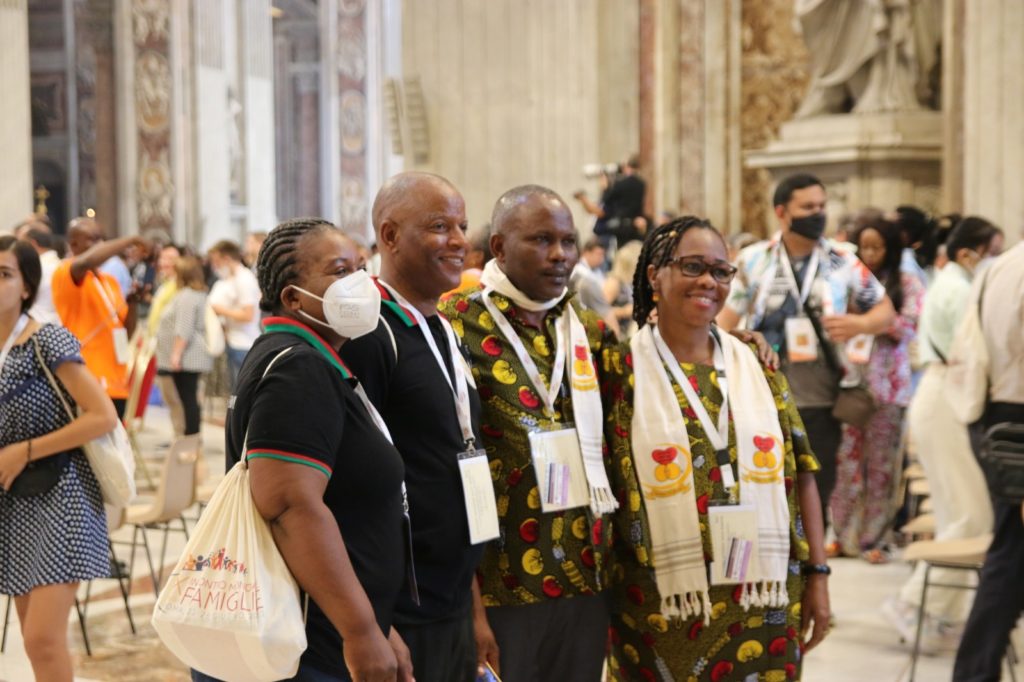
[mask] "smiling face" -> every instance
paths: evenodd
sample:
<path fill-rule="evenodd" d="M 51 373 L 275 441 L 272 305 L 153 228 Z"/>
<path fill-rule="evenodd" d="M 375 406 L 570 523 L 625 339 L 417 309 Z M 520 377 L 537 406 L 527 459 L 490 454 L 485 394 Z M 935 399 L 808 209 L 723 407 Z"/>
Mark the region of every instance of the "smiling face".
<path fill-rule="evenodd" d="M 658 296 L 657 308 L 659 320 L 672 321 L 678 318 L 691 325 L 709 325 L 721 309 L 729 293 L 730 284 L 716 281 L 709 270 L 697 277 L 689 277 L 683 274 L 678 267 L 670 263 L 656 270 L 653 265 L 648 266 L 648 276 L 654 291 Z M 672 255 L 673 259 L 681 258 L 701 260 L 707 265 L 728 265 L 726 246 L 720 236 L 712 230 L 696 227 L 688 230 L 684 233 Z"/>
<path fill-rule="evenodd" d="M 571 273 L 579 258 L 576 232 L 571 213 L 564 203 L 555 197 L 538 194 L 526 198 L 507 215 L 500 233 L 493 235 L 491 247 L 499 266 L 513 284 L 531 299 L 537 301 L 546 301 L 562 295 L 568 283 Z"/>
<path fill-rule="evenodd" d="M 435 298 L 459 285 L 469 246 L 466 236 L 467 222 L 464 200 L 459 192 L 450 185 L 438 179 L 424 178 L 414 183 L 400 202 L 390 207 L 380 226 L 378 243 L 383 258 L 387 260 L 391 271 L 400 272 L 406 281 L 415 285 L 425 298 Z"/>

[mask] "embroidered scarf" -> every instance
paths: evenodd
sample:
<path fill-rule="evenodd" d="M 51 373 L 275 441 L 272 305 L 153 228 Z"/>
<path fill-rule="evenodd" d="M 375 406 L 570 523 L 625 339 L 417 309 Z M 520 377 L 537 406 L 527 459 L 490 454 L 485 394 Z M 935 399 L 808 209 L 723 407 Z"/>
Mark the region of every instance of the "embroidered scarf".
<path fill-rule="evenodd" d="M 631 340 L 634 381 L 634 412 L 631 426 L 633 458 L 650 528 L 652 562 L 663 614 L 671 619 L 703 615 L 706 624 L 710 619 L 709 588 L 694 489 L 692 462 L 686 425 L 668 372 L 657 351 L 651 326 L 645 326 Z M 774 396 L 756 356 L 743 343 L 728 334 L 721 334 L 731 411 L 734 421 L 740 503 L 755 506 L 758 529 L 758 560 L 751 565 L 741 601 L 742 606 L 782 607 L 788 603 L 786 584 L 789 554 L 789 513 L 784 482 L 784 442 Z"/>
<path fill-rule="evenodd" d="M 563 366 L 568 368 L 574 420 L 577 430 L 590 497 L 590 506 L 595 516 L 613 512 L 618 506 L 609 483 L 602 456 L 602 439 L 603 415 L 596 370 L 585 328 L 572 305 L 568 303 L 554 325 L 558 333 L 556 353 L 564 354 L 561 359 L 556 359 L 554 373 L 559 384 Z M 567 290 L 556 298 L 541 302 L 530 299 L 513 284 L 497 264 L 496 260 L 490 260 L 485 267 L 480 281 L 484 287 L 483 302 L 516 353 L 528 374 L 538 374 L 520 339 L 509 337 L 516 334 L 490 299 L 491 292 L 496 292 L 511 300 L 515 305 L 530 311 L 550 310 L 565 298 Z M 537 384 L 537 391 L 544 396 L 546 386 Z M 539 377 L 534 383 L 542 382 L 543 378 Z"/>

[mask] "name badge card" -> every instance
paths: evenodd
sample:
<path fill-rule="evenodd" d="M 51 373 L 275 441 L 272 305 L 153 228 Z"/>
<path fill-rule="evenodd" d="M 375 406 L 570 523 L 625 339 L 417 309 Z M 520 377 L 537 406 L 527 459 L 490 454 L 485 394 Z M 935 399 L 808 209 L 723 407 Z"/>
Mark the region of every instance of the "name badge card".
<path fill-rule="evenodd" d="M 748 582 L 748 576 L 758 560 L 758 533 L 756 513 L 753 505 L 722 505 L 708 507 L 708 524 L 714 559 L 710 564 L 710 580 L 712 585 L 728 585 Z"/>
<path fill-rule="evenodd" d="M 849 340 L 846 345 L 845 350 L 848 361 L 854 364 L 865 365 L 869 362 L 873 346 L 874 336 L 872 335 L 861 334 L 854 337 Z"/>
<path fill-rule="evenodd" d="M 499 529 L 496 502 L 489 464 L 485 449 L 472 449 L 458 454 L 458 460 L 470 536 L 470 543 L 476 545 L 499 537 Z"/>
<path fill-rule="evenodd" d="M 785 328 L 788 354 L 789 361 L 794 363 L 815 361 L 818 357 L 818 348 L 817 335 L 809 318 L 802 317 L 786 318 Z"/>
<path fill-rule="evenodd" d="M 127 330 L 123 327 L 117 327 L 112 330 L 116 363 L 120 365 L 127 365 L 129 357 L 129 340 Z"/>
<path fill-rule="evenodd" d="M 560 511 L 590 505 L 590 494 L 583 463 L 583 459 L 576 428 L 560 428 L 556 430 L 540 430 L 529 433 L 532 460 L 536 474 L 542 511 L 546 513 Z"/>

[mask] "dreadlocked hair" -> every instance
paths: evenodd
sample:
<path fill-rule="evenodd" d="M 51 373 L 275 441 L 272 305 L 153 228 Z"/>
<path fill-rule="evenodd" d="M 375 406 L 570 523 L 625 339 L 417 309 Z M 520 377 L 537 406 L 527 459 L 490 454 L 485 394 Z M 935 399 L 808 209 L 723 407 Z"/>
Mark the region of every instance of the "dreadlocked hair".
<path fill-rule="evenodd" d="M 633 279 L 633 318 L 641 328 L 646 325 L 651 312 L 655 307 L 654 290 L 647 275 L 648 265 L 653 265 L 656 271 L 668 264 L 684 234 L 692 228 L 710 229 L 721 238 L 721 233 L 707 220 L 689 215 L 677 218 L 649 232 L 643 244 Z"/>
<path fill-rule="evenodd" d="M 289 220 L 278 225 L 270 231 L 259 251 L 256 263 L 256 274 L 261 293 L 260 308 L 267 312 L 274 312 L 280 304 L 280 299 L 282 291 L 298 277 L 296 266 L 298 261 L 297 244 L 305 236 L 312 233 L 338 229 L 333 224 L 321 218 L 309 217 Z"/>

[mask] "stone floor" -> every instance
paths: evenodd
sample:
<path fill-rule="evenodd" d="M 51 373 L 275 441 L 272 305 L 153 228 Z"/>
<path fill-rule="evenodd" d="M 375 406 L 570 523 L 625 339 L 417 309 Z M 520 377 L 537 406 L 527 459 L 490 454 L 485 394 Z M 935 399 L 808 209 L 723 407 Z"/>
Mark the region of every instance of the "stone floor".
<path fill-rule="evenodd" d="M 909 651 L 879 613 L 880 603 L 895 593 L 909 574 L 909 568 L 899 562 L 875 567 L 856 559 L 837 559 L 832 562 L 834 569 L 830 587 L 835 626 L 827 640 L 808 656 L 804 668 L 804 680 L 836 682 L 895 682 L 908 679 Z M 87 614 L 87 627 L 94 655 L 86 656 L 80 629 L 74 614 L 69 622 L 69 636 L 75 659 L 76 681 L 96 680 L 126 682 L 183 682 L 189 679 L 186 669 L 162 646 L 148 623 L 154 599 L 149 578 L 138 578 L 133 582 L 131 609 L 140 633 L 132 636 L 119 594 L 113 581 L 100 581 L 93 589 L 93 597 Z M 23 650 L 13 608 L 5 653 L 0 655 L 0 682 L 31 682 L 32 674 Z M 140 442 L 144 451 L 157 453 L 170 439 L 170 427 L 165 410 L 152 407 Z M 950 681 L 953 651 L 920 658 L 917 679 L 926 682 Z M 204 457 L 211 473 L 223 470 L 223 430 L 215 424 L 204 424 Z M 181 533 L 171 533 L 166 563 L 173 563 L 184 542 Z M 1018 628 L 1015 638 L 1017 650 L 1024 653 L 1024 628 Z M 131 531 L 123 528 L 115 533 L 115 539 L 130 540 Z M 144 558 L 139 552 L 135 575 L 143 575 Z M 1024 665 L 1018 665 L 1017 676 L 1024 681 Z M 119 555 L 127 559 L 127 549 L 118 547 Z M 5 602 L 0 597 L 0 619 Z M 159 544 L 154 535 L 153 548 Z"/>

